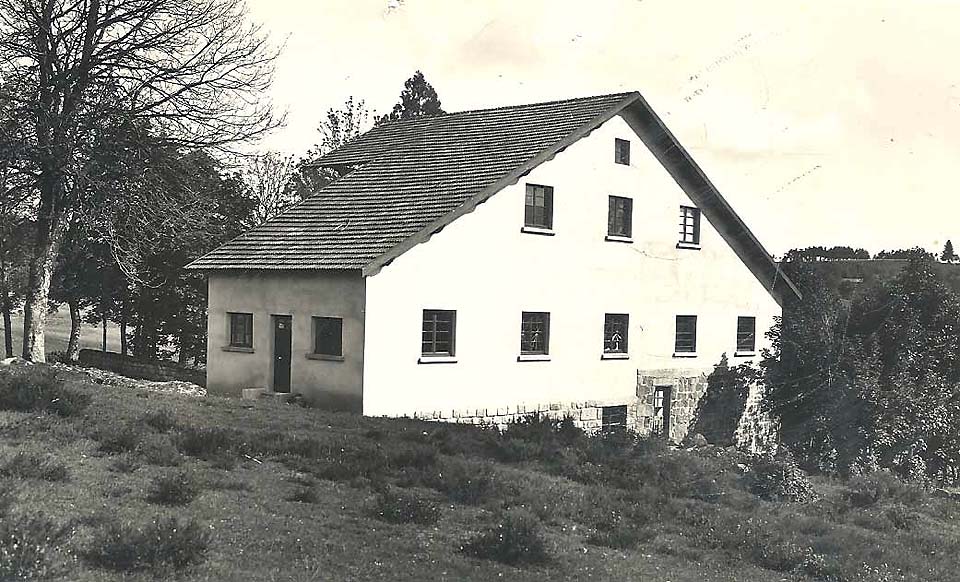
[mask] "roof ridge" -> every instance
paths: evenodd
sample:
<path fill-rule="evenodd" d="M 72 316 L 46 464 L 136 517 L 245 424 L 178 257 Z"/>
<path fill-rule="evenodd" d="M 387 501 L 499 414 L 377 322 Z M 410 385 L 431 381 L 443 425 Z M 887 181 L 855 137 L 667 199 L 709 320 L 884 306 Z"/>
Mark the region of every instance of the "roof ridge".
<path fill-rule="evenodd" d="M 607 98 L 625 98 L 630 95 L 639 94 L 639 91 L 625 91 L 625 92 L 602 94 L 530 103 L 522 103 L 510 105 L 505 105 L 493 107 L 487 107 L 447 112 L 442 114 L 430 115 L 424 115 L 406 119 L 402 119 L 386 123 L 379 127 L 416 122 L 474 113 L 482 113 L 515 109 L 524 109 L 542 106 L 548 106 L 566 103 L 572 103 Z"/>

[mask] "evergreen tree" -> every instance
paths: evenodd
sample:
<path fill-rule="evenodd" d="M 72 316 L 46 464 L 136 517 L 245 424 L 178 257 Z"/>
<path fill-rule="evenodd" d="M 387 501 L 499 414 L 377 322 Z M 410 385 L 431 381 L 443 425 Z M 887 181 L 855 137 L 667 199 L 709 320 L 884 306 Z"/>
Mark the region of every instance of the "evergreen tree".
<path fill-rule="evenodd" d="M 942 252 L 940 258 L 941 262 L 953 262 L 958 260 L 958 257 L 953 248 L 952 241 L 948 239 L 945 244 Z"/>
<path fill-rule="evenodd" d="M 425 80 L 423 73 L 418 70 L 412 77 L 405 82 L 404 88 L 400 95 L 400 101 L 395 105 L 390 113 L 376 118 L 375 125 L 379 125 L 389 122 L 415 118 L 421 116 L 441 115 L 445 113 L 441 107 L 441 102 L 433 86 Z"/>

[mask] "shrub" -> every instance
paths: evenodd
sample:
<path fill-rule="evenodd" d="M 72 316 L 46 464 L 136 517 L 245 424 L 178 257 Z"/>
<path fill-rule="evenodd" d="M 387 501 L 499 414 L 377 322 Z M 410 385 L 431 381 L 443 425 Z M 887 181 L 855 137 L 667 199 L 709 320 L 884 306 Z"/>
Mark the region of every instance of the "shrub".
<path fill-rule="evenodd" d="M 315 474 L 320 478 L 332 481 L 350 481 L 360 478 L 376 480 L 382 477 L 387 468 L 387 459 L 380 447 L 362 447 L 354 450 L 340 449 L 326 457 L 320 458 L 318 464 L 314 469 Z"/>
<path fill-rule="evenodd" d="M 853 507 L 868 507 L 876 504 L 885 499 L 899 501 L 910 506 L 919 504 L 924 496 L 922 490 L 918 487 L 905 483 L 894 475 L 886 471 L 880 471 L 856 477 L 849 481 L 846 498 Z"/>
<path fill-rule="evenodd" d="M 24 412 L 43 411 L 66 417 L 75 416 L 90 404 L 90 396 L 65 387 L 62 381 L 51 368 L 31 367 L 24 369 L 0 372 L 0 409 Z"/>
<path fill-rule="evenodd" d="M 513 509 L 506 512 L 494 526 L 480 532 L 461 546 L 461 551 L 477 558 L 492 560 L 511 565 L 539 564 L 547 562 L 549 558 L 540 522 L 534 515 L 524 509 Z"/>
<path fill-rule="evenodd" d="M 920 520 L 920 516 L 915 512 L 902 505 L 894 505 L 885 511 L 885 516 L 896 529 L 909 531 L 915 529 Z"/>
<path fill-rule="evenodd" d="M 192 457 L 208 460 L 215 459 L 224 456 L 233 456 L 238 434 L 234 431 L 219 427 L 184 427 L 180 432 L 177 444 L 179 449 L 185 454 Z"/>
<path fill-rule="evenodd" d="M 599 487 L 592 496 L 591 505 L 582 520 L 595 528 L 595 532 L 588 536 L 587 541 L 595 545 L 621 549 L 630 549 L 641 543 L 652 540 L 656 533 L 649 526 L 657 517 L 662 504 L 647 497 L 653 489 L 648 489 L 632 492 L 625 492 Z"/>
<path fill-rule="evenodd" d="M 54 482 L 69 480 L 69 471 L 65 465 L 48 457 L 20 451 L 0 469 L 0 475 L 18 477 L 22 479 L 35 479 Z"/>
<path fill-rule="evenodd" d="M 135 451 L 139 445 L 143 437 L 143 431 L 140 425 L 131 422 L 127 422 L 117 426 L 113 423 L 108 423 L 99 429 L 97 438 L 100 442 L 99 450 L 106 453 L 122 453 Z"/>
<path fill-rule="evenodd" d="M 138 451 L 141 456 L 148 464 L 160 466 L 178 466 L 182 461 L 182 456 L 169 437 L 157 435 L 149 435 L 139 444 Z"/>
<path fill-rule="evenodd" d="M 130 454 L 123 454 L 114 458 L 108 467 L 110 471 L 118 473 L 131 473 L 139 469 L 140 465 L 137 461 L 136 457 Z"/>
<path fill-rule="evenodd" d="M 4 482 L 0 482 L 0 519 L 5 518 L 8 514 L 10 510 L 17 500 L 17 494 L 11 483 Z"/>
<path fill-rule="evenodd" d="M 182 522 L 173 517 L 164 519 L 158 516 L 150 522 L 139 527 L 128 524 L 114 523 L 98 532 L 85 556 L 88 562 L 97 567 L 122 572 L 132 572 L 146 570 L 162 573 L 171 570 L 180 570 L 203 561 L 209 544 L 209 535 L 196 521 Z"/>
<path fill-rule="evenodd" d="M 428 500 L 419 497 L 412 493 L 401 490 L 386 490 L 378 495 L 372 512 L 375 517 L 383 521 L 396 524 L 413 523 L 424 525 L 434 524 L 438 521 L 440 514 L 440 507 Z"/>
<path fill-rule="evenodd" d="M 747 477 L 750 491 L 762 499 L 773 501 L 807 502 L 816 499 L 816 494 L 805 473 L 792 460 L 785 458 L 758 458 L 752 463 Z"/>
<path fill-rule="evenodd" d="M 174 413 L 168 409 L 158 409 L 146 413 L 141 419 L 143 423 L 162 433 L 168 432 L 177 428 L 179 424 Z"/>
<path fill-rule="evenodd" d="M 196 498 L 201 490 L 200 486 L 190 473 L 180 471 L 160 475 L 153 480 L 148 495 L 148 500 L 154 503 L 166 505 L 186 505 Z"/>
<path fill-rule="evenodd" d="M 0 580 L 25 580 L 50 578 L 53 574 L 53 555 L 61 550 L 70 528 L 59 526 L 41 516 L 23 517 L 13 517 L 8 515 L 0 520 Z"/>
<path fill-rule="evenodd" d="M 312 504 L 319 501 L 319 496 L 315 487 L 307 486 L 299 486 L 287 497 L 287 501 Z"/>
<path fill-rule="evenodd" d="M 494 473 L 488 465 L 467 462 L 458 460 L 444 463 L 435 486 L 450 499 L 456 502 L 473 505 L 480 504 L 495 491 Z"/>

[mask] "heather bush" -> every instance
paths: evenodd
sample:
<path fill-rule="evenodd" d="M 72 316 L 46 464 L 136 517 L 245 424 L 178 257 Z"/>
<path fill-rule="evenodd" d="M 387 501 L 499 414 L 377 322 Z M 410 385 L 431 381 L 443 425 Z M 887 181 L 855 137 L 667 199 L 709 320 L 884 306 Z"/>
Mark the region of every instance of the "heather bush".
<path fill-rule="evenodd" d="M 146 425 L 151 427 L 159 432 L 164 433 L 177 429 L 179 425 L 179 423 L 174 413 L 168 409 L 162 408 L 145 413 L 140 420 Z"/>
<path fill-rule="evenodd" d="M 154 478 L 149 489 L 147 499 L 153 503 L 167 505 L 186 505 L 195 499 L 201 492 L 201 486 L 191 474 L 185 471 L 163 473 Z"/>
<path fill-rule="evenodd" d="M 790 458 L 772 458 L 762 457 L 756 459 L 751 463 L 750 470 L 746 477 L 751 492 L 761 498 L 770 501 L 808 502 L 816 499 L 816 494 L 806 474 Z"/>
<path fill-rule="evenodd" d="M 114 523 L 98 532 L 85 555 L 88 562 L 96 567 L 121 572 L 153 571 L 157 575 L 180 570 L 203 561 L 209 545 L 209 533 L 194 520 L 184 522 L 172 517 L 162 518 L 158 516 L 148 523 L 138 526 L 127 523 Z"/>
<path fill-rule="evenodd" d="M 55 371 L 49 368 L 32 366 L 27 368 L 10 370 L 0 370 L 0 409 L 23 412 L 45 411 L 64 417 L 74 416 L 84 410 L 90 403 L 90 396 L 65 387 Z"/>
<path fill-rule="evenodd" d="M 60 481 L 65 481 L 69 479 L 69 470 L 64 464 L 47 456 L 21 451 L 3 465 L 0 469 L 0 475 L 25 479 L 34 479 L 53 482 Z"/>
<path fill-rule="evenodd" d="M 151 434 L 146 436 L 139 445 L 137 450 L 142 459 L 147 463 L 153 465 L 170 467 L 179 465 L 182 461 L 182 456 L 176 446 L 168 436 L 164 435 L 155 435 Z"/>
<path fill-rule="evenodd" d="M 69 528 L 60 526 L 41 516 L 7 515 L 0 516 L 0 580 L 33 580 L 48 579 L 54 576 L 55 555 L 63 551 L 63 546 L 70 532 Z"/>
<path fill-rule="evenodd" d="M 311 504 L 319 501 L 319 496 L 315 487 L 311 486 L 299 486 L 285 499 L 288 501 L 302 503 L 307 503 Z"/>
<path fill-rule="evenodd" d="M 378 494 L 371 512 L 375 517 L 383 521 L 397 524 L 414 523 L 424 525 L 435 524 L 440 518 L 440 506 L 409 491 L 388 489 Z"/>
<path fill-rule="evenodd" d="M 120 473 L 131 473 L 140 468 L 140 464 L 135 456 L 129 453 L 125 453 L 114 457 L 108 466 L 108 469 L 113 472 Z"/>
<path fill-rule="evenodd" d="M 883 500 L 896 501 L 911 506 L 919 504 L 924 497 L 923 491 L 918 487 L 906 483 L 888 471 L 879 471 L 874 473 L 851 478 L 847 485 L 848 490 L 845 496 L 848 502 L 854 507 L 867 507 L 877 504 Z"/>
<path fill-rule="evenodd" d="M 239 435 L 234 430 L 217 427 L 201 427 L 190 426 L 181 428 L 176 444 L 182 453 L 192 457 L 208 460 L 215 459 L 224 456 L 234 456 Z"/>
<path fill-rule="evenodd" d="M 475 557 L 513 565 L 543 564 L 550 558 L 539 520 L 527 510 L 516 508 L 506 511 L 495 524 L 483 530 L 461 545 L 461 551 Z"/>
<path fill-rule="evenodd" d="M 476 462 L 457 460 L 450 460 L 443 463 L 434 487 L 444 493 L 448 499 L 460 503 L 472 505 L 478 505 L 496 493 L 495 474 L 489 465 Z"/>
<path fill-rule="evenodd" d="M 144 430 L 140 424 L 132 422 L 121 423 L 105 422 L 97 431 L 97 439 L 100 443 L 99 450 L 106 453 L 123 453 L 136 451 L 143 437 Z"/>

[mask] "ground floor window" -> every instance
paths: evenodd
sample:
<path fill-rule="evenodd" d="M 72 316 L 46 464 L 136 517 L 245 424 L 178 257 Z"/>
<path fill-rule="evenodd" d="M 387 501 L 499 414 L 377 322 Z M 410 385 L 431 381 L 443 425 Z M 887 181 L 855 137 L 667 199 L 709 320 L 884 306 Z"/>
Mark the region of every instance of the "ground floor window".
<path fill-rule="evenodd" d="M 606 432 L 625 429 L 627 425 L 627 405 L 619 405 L 617 406 L 607 406 L 602 408 L 602 430 Z"/>
<path fill-rule="evenodd" d="M 314 354 L 333 356 L 342 356 L 342 336 L 343 322 L 342 318 L 334 317 L 319 317 L 313 317 L 314 345 Z"/>
<path fill-rule="evenodd" d="M 424 309 L 423 313 L 422 328 L 422 356 L 455 356 L 456 310 L 438 310 Z"/>
<path fill-rule="evenodd" d="M 542 354 L 544 355 L 549 353 L 549 338 L 550 314 L 546 312 L 522 312 L 521 333 L 521 354 Z"/>
<path fill-rule="evenodd" d="M 604 329 L 604 353 L 627 353 L 628 339 L 629 316 L 626 314 L 605 314 Z"/>
<path fill-rule="evenodd" d="M 253 348 L 253 313 L 242 313 L 232 312 L 228 313 L 229 321 L 229 329 L 230 347 Z"/>

